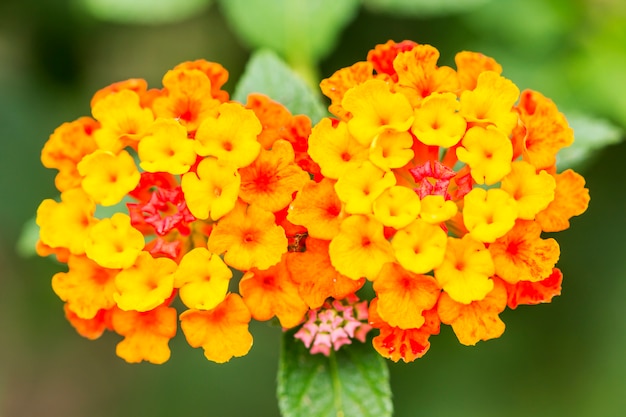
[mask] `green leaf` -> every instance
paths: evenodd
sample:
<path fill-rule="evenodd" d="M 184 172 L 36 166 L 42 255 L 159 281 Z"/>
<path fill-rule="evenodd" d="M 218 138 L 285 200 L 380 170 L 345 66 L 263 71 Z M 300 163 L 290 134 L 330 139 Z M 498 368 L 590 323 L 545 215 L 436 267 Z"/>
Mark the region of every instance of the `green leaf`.
<path fill-rule="evenodd" d="M 267 50 L 261 50 L 252 55 L 241 78 L 236 86 L 233 99 L 245 104 L 250 93 L 259 93 L 264 94 L 287 107 L 294 114 L 304 114 L 310 117 L 313 123 L 317 123 L 321 118 L 328 115 L 319 94 L 314 93 L 301 77 L 292 70 L 272 52 Z"/>
<path fill-rule="evenodd" d="M 96 18 L 117 23 L 134 24 L 159 24 L 177 22 L 191 17 L 208 8 L 212 0 L 135 0 L 131 1 L 127 0 L 78 0 L 80 6 Z"/>
<path fill-rule="evenodd" d="M 360 5 L 360 0 L 220 0 L 220 7 L 236 33 L 253 49 L 270 48 L 285 58 L 292 66 L 313 65 L 331 52 L 341 31 L 354 17 Z"/>
<path fill-rule="evenodd" d="M 36 223 L 34 216 L 26 222 L 23 226 L 19 237 L 16 244 L 16 250 L 17 254 L 25 258 L 27 258 L 36 255 L 36 245 L 39 238 L 39 227 Z"/>
<path fill-rule="evenodd" d="M 468 11 L 491 1 L 492 0 L 363 0 L 364 5 L 373 12 L 387 13 L 402 16 L 428 17 L 458 13 Z"/>
<path fill-rule="evenodd" d="M 612 124 L 605 119 L 595 118 L 587 115 L 575 114 L 567 114 L 567 118 L 570 125 L 574 131 L 575 141 L 570 147 L 560 150 L 557 156 L 557 166 L 559 171 L 569 168 L 582 168 L 591 161 L 602 148 L 619 143 L 623 140 L 626 133 L 624 130 Z"/>
<path fill-rule="evenodd" d="M 351 345 L 342 347 L 338 352 L 333 352 L 329 357 L 319 354 L 312 355 L 300 341 L 295 339 L 293 331 L 284 333 L 278 372 L 278 395 L 279 407 L 283 417 L 387 417 L 392 415 L 391 390 L 389 384 L 389 375 L 385 360 L 372 348 L 371 343 L 361 343 L 356 341 Z"/>

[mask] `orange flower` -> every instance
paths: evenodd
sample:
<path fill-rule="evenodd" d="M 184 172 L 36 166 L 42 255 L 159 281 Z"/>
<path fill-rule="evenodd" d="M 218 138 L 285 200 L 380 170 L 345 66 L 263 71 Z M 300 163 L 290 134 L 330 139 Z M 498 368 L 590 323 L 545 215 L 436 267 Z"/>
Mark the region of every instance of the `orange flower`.
<path fill-rule="evenodd" d="M 439 297 L 441 290 L 435 279 L 429 276 L 416 274 L 406 270 L 396 263 L 386 263 L 381 270 L 373 285 L 378 300 L 377 312 L 382 319 L 391 326 L 405 329 L 420 328 L 425 322 L 423 312 L 434 307 Z"/>
<path fill-rule="evenodd" d="M 398 76 L 397 89 L 408 97 L 413 106 L 417 106 L 421 100 L 427 97 L 433 93 L 442 92 L 455 92 L 458 88 L 458 82 L 455 71 L 451 68 L 446 66 L 438 67 L 437 62 L 439 58 L 439 51 L 430 45 L 415 45 L 411 50 L 401 53 L 394 59 L 393 64 L 395 70 Z"/>
<path fill-rule="evenodd" d="M 112 315 L 112 326 L 114 330 L 125 338 L 116 346 L 116 354 L 131 364 L 146 361 L 155 364 L 162 364 L 170 358 L 169 340 L 175 336 L 176 330 L 177 313 L 176 309 L 161 305 L 156 308 L 147 312 L 125 311 L 118 309 L 114 309 Z"/>
<path fill-rule="evenodd" d="M 224 260 L 229 266 L 245 271 L 253 268 L 266 269 L 280 261 L 282 254 L 286 252 L 288 243 L 284 230 L 275 223 L 275 218 L 273 214 L 254 205 L 248 206 L 240 202 L 231 212 L 222 218 L 209 235 L 208 244 L 208 249 L 212 252 L 219 254 L 224 254 Z"/>
<path fill-rule="evenodd" d="M 253 318 L 262 321 L 268 320 L 275 316 L 279 319 L 282 328 L 291 328 L 301 322 L 308 308 L 299 295 L 297 286 L 292 280 L 284 258 L 283 261 L 265 270 L 252 269 L 244 274 L 239 284 L 239 291 Z"/>
<path fill-rule="evenodd" d="M 357 62 L 351 66 L 338 70 L 328 78 L 321 81 L 320 86 L 322 93 L 332 100 L 328 110 L 338 117 L 345 117 L 350 114 L 343 108 L 341 104 L 342 99 L 346 91 L 353 87 L 373 78 L 372 72 L 373 68 L 372 64 L 368 62 Z"/>
<path fill-rule="evenodd" d="M 69 308 L 68 304 L 65 302 L 64 307 L 65 316 L 72 326 L 76 330 L 78 334 L 90 340 L 94 340 L 99 338 L 103 334 L 105 330 L 112 330 L 111 318 L 112 312 L 115 308 L 108 310 L 99 310 L 94 317 L 87 319 L 81 318 Z"/>
<path fill-rule="evenodd" d="M 541 227 L 535 221 L 518 220 L 512 230 L 489 246 L 489 250 L 493 258 L 496 274 L 510 284 L 514 284 L 520 281 L 541 281 L 550 275 L 560 255 L 559 244 L 553 239 L 540 239 Z"/>
<path fill-rule="evenodd" d="M 505 309 L 507 301 L 507 293 L 504 285 L 501 280 L 494 280 L 493 289 L 485 295 L 483 299 L 474 301 L 468 304 L 455 301 L 448 293 L 442 293 L 437 306 L 437 311 L 442 323 L 450 324 L 460 343 L 467 345 L 474 345 L 481 340 L 485 341 L 494 338 L 500 337 L 505 329 L 505 325 L 498 315 Z"/>
<path fill-rule="evenodd" d="M 373 338 L 373 346 L 380 355 L 397 363 L 401 359 L 407 363 L 421 357 L 426 354 L 430 346 L 429 337 L 439 333 L 440 329 L 440 320 L 435 309 L 428 310 L 423 313 L 424 319 L 424 323 L 420 328 L 414 329 L 402 329 L 398 327 L 393 327 L 386 323 L 378 314 L 378 301 L 375 297 L 370 304 L 369 315 L 369 321 L 373 328 L 380 329 L 380 334 Z"/>
<path fill-rule="evenodd" d="M 518 305 L 531 305 L 551 302 L 552 298 L 561 294 L 561 287 L 563 275 L 558 268 L 554 268 L 551 274 L 546 278 L 540 281 L 533 282 L 529 281 L 519 281 L 515 284 L 510 284 L 503 280 L 508 295 L 507 302 L 507 306 L 512 309 L 516 309 Z"/>
<path fill-rule="evenodd" d="M 220 101 L 212 96 L 212 85 L 208 75 L 199 69 L 178 66 L 166 73 L 162 80 L 165 90 L 162 95 L 154 100 L 153 105 L 154 112 L 157 117 L 176 119 L 190 131 L 196 131 L 201 122 L 214 114 Z"/>
<path fill-rule="evenodd" d="M 457 69 L 457 76 L 459 80 L 459 85 L 462 90 L 473 90 L 476 86 L 478 77 L 482 72 L 491 71 L 501 75 L 502 71 L 502 67 L 492 58 L 479 53 L 467 51 L 463 51 L 455 54 L 455 61 Z"/>
<path fill-rule="evenodd" d="M 56 187 L 59 191 L 63 191 L 80 186 L 81 178 L 76 167 L 83 157 L 93 152 L 97 149 L 97 145 L 93 137 L 93 132 L 99 128 L 99 124 L 90 117 L 82 117 L 72 122 L 64 123 L 53 132 L 44 146 L 41 153 L 41 161 L 43 165 L 48 168 L 53 168 L 59 171 L 55 178 L 55 183 Z"/>
<path fill-rule="evenodd" d="M 533 164 L 537 170 L 551 168 L 556 162 L 556 155 L 559 150 L 572 144 L 574 139 L 573 131 L 569 126 L 563 114 L 559 112 L 555 104 L 549 99 L 537 92 L 526 89 L 522 94 L 517 108 L 520 119 L 524 126 L 524 137 L 516 139 L 523 141 L 523 153 L 524 159 Z"/>
<path fill-rule="evenodd" d="M 68 309 L 82 319 L 93 319 L 100 310 L 108 310 L 116 305 L 113 296 L 116 289 L 114 279 L 119 270 L 103 268 L 84 256 L 71 255 L 68 260 L 69 271 L 56 273 L 52 279 L 52 288 L 61 300 L 65 301 Z"/>
<path fill-rule="evenodd" d="M 242 200 L 250 204 L 255 204 L 268 211 L 275 212 L 284 208 L 292 201 L 292 194 L 300 189 L 309 179 L 309 175 L 300 168 L 294 161 L 295 154 L 290 143 L 284 140 L 276 140 L 273 145 L 271 150 L 262 149 L 256 160 L 250 165 L 240 170 L 241 178 L 241 186 L 239 195 Z"/>
<path fill-rule="evenodd" d="M 585 188 L 585 179 L 580 175 L 570 169 L 554 176 L 556 183 L 556 187 L 554 193 L 554 198 L 547 207 L 536 215 L 536 221 L 540 224 L 543 231 L 548 232 L 557 232 L 567 229 L 570 225 L 569 221 L 573 216 L 577 216 L 585 212 L 589 203 L 589 190 Z"/>
<path fill-rule="evenodd" d="M 228 81 L 228 71 L 219 63 L 207 61 L 203 59 L 199 59 L 194 61 L 187 61 L 179 64 L 174 67 L 173 70 L 199 70 L 207 76 L 210 82 L 211 90 L 211 96 L 222 102 L 229 100 L 229 93 L 220 88 Z"/>
<path fill-rule="evenodd" d="M 331 264 L 328 249 L 330 242 L 308 236 L 306 240 L 306 252 L 291 252 L 287 254 L 287 266 L 293 280 L 298 286 L 298 291 L 304 302 L 312 309 L 320 308 L 327 298 L 342 299 L 355 292 L 363 286 L 365 279 L 361 278 L 357 280 L 351 279 L 337 272 Z"/>
<path fill-rule="evenodd" d="M 385 75 L 390 77 L 395 82 L 397 82 L 398 78 L 394 65 L 395 58 L 401 53 L 408 51 L 419 45 L 411 40 L 406 40 L 397 43 L 391 39 L 384 44 L 377 45 L 367 53 L 367 62 L 371 63 L 375 71 L 380 75 Z"/>
<path fill-rule="evenodd" d="M 248 329 L 251 316 L 249 311 L 239 295 L 230 293 L 218 306 L 211 310 L 187 310 L 180 315 L 181 327 L 190 346 L 195 348 L 202 347 L 206 358 L 214 362 L 221 363 L 227 362 L 233 357 L 240 357 L 246 355 L 252 347 L 253 339 Z"/>
<path fill-rule="evenodd" d="M 341 223 L 345 217 L 341 202 L 337 196 L 334 189 L 334 181 L 325 178 L 318 183 L 311 181 L 307 182 L 297 194 L 295 198 L 289 207 L 287 219 L 295 224 L 305 226 L 310 236 L 315 238 L 329 240 L 336 236 L 339 231 Z"/>

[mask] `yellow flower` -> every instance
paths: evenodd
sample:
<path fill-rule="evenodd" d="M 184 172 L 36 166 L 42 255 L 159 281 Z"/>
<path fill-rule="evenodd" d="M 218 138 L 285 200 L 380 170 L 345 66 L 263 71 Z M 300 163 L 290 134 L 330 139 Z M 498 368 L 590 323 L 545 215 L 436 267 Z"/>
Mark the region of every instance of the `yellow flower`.
<path fill-rule="evenodd" d="M 167 172 L 173 174 L 185 174 L 196 161 L 196 154 L 194 150 L 194 141 L 187 138 L 187 130 L 179 123 L 175 120 L 171 119 L 157 119 L 151 127 L 149 133 L 142 138 L 138 145 L 138 154 L 141 161 L 140 165 L 143 170 L 150 172 Z"/>
<path fill-rule="evenodd" d="M 134 264 L 144 246 L 144 239 L 143 234 L 131 226 L 130 219 L 128 215 L 121 213 L 116 213 L 110 218 L 106 218 L 91 227 L 88 231 L 88 235 L 84 243 L 85 251 L 86 255 L 101 266 L 107 268 L 127 268 Z"/>
<path fill-rule="evenodd" d="M 444 261 L 434 271 L 436 279 L 446 293 L 454 300 L 460 303 L 466 304 L 483 299 L 493 289 L 493 281 L 489 278 L 495 274 L 494 265 L 489 251 L 485 247 L 483 243 L 473 239 L 470 235 L 466 235 L 461 239 L 449 237 L 445 254 Z"/>
<path fill-rule="evenodd" d="M 383 225 L 397 229 L 402 229 L 417 218 L 421 208 L 421 202 L 415 191 L 403 186 L 392 186 L 384 191 L 373 203 L 373 209 L 374 217 L 380 221 Z"/>
<path fill-rule="evenodd" d="M 356 86 L 346 92 L 342 101 L 343 108 L 351 113 L 352 117 L 347 123 L 350 134 L 362 145 L 369 146 L 378 134 L 388 130 L 394 132 L 407 132 L 413 122 L 413 109 L 405 96 L 391 92 L 388 84 L 381 80 L 373 79 Z"/>
<path fill-rule="evenodd" d="M 339 198 L 345 205 L 345 212 L 353 214 L 368 214 L 372 212 L 372 207 L 373 201 L 377 198 L 387 189 L 395 184 L 396 180 L 393 172 L 385 172 L 368 161 L 365 161 L 362 165 L 347 172 L 339 179 L 335 185 L 335 190 Z"/>
<path fill-rule="evenodd" d="M 240 103 L 223 103 L 217 109 L 219 115 L 215 118 L 208 118 L 201 123 L 195 135 L 196 142 L 195 151 L 202 156 L 213 156 L 222 161 L 231 163 L 238 168 L 247 166 L 255 160 L 261 150 L 261 144 L 257 141 L 257 137 L 262 130 L 262 126 L 252 110 L 245 109 Z"/>
<path fill-rule="evenodd" d="M 387 241 L 383 233 L 383 225 L 373 218 L 360 215 L 354 215 L 344 220 L 341 225 L 340 232 L 330 243 L 329 250 L 332 265 L 340 273 L 352 279 L 357 279 L 364 277 L 370 280 L 375 279 L 383 265 L 394 260 L 393 250 L 389 241 Z"/>
<path fill-rule="evenodd" d="M 467 124 L 465 120 L 458 112 L 460 105 L 455 94 L 451 93 L 439 93 L 430 95 L 423 100 L 420 107 L 415 110 L 415 118 L 411 130 L 420 142 L 430 146 L 439 146 L 447 148 L 451 147 L 457 144 L 465 133 Z"/>
<path fill-rule="evenodd" d="M 503 178 L 501 188 L 508 193 L 516 200 L 519 213 L 519 218 L 529 220 L 534 219 L 535 215 L 546 208 L 554 198 L 554 192 L 556 185 L 554 178 L 544 170 L 536 173 L 535 167 L 524 161 L 514 161 L 512 164 L 512 170 L 507 176 Z"/>
<path fill-rule="evenodd" d="M 181 185 L 189 211 L 198 219 L 206 219 L 210 216 L 213 221 L 222 217 L 234 208 L 240 188 L 241 178 L 239 172 L 233 164 L 217 160 L 211 157 L 202 159 L 197 168 L 197 172 L 190 172 L 183 175 Z"/>
<path fill-rule="evenodd" d="M 493 125 L 506 135 L 510 134 L 513 129 L 517 124 L 518 116 L 513 107 L 519 96 L 520 92 L 518 87 L 512 82 L 493 71 L 484 71 L 478 76 L 476 88 L 464 91 L 460 97 L 460 113 L 466 119 L 468 123 L 485 124 Z"/>
<path fill-rule="evenodd" d="M 314 161 L 319 164 L 322 174 L 327 178 L 334 179 L 338 179 L 346 172 L 361 165 L 365 161 L 369 158 L 369 148 L 361 144 L 348 132 L 348 128 L 346 122 L 339 122 L 335 127 L 330 119 L 324 119 L 313 128 L 309 140 L 309 154 Z"/>
<path fill-rule="evenodd" d="M 93 117 L 101 123 L 101 128 L 94 132 L 94 138 L 100 149 L 116 153 L 129 144 L 134 145 L 148 129 L 154 119 L 154 115 L 150 109 L 141 107 L 140 98 L 137 92 L 127 89 L 110 93 L 94 103 L 92 110 Z"/>
<path fill-rule="evenodd" d="M 399 264 L 409 271 L 420 274 L 426 273 L 437 267 L 443 262 L 446 251 L 447 239 L 446 233 L 442 230 L 440 226 L 430 224 L 418 219 L 413 222 L 406 227 L 397 231 L 392 240 L 392 245 L 395 255 Z"/>
<path fill-rule="evenodd" d="M 518 206 L 513 198 L 506 192 L 501 189 L 494 188 L 486 190 L 479 188 L 475 188 L 466 195 L 464 200 L 465 204 L 463 210 L 463 221 L 469 232 L 470 236 L 479 241 L 489 243 L 493 242 L 498 238 L 502 236 L 512 229 L 518 216 Z"/>
<path fill-rule="evenodd" d="M 173 274 L 177 266 L 175 262 L 168 258 L 153 258 L 149 252 L 141 251 L 137 257 L 133 265 L 127 267 L 118 273 L 114 281 L 118 291 L 113 296 L 119 308 L 126 311 L 131 310 L 142 312 L 154 309 L 170 297 L 174 288 L 174 281 Z"/>
<path fill-rule="evenodd" d="M 493 185 L 498 182 L 510 172 L 513 153 L 511 142 L 504 133 L 491 126 L 485 128 L 476 126 L 469 129 L 462 140 L 462 147 L 457 148 L 456 152 L 458 159 L 470 166 L 472 178 L 479 184 Z"/>
<path fill-rule="evenodd" d="M 273 214 L 254 205 L 246 205 L 240 202 L 232 211 L 221 219 L 209 235 L 208 244 L 208 249 L 212 252 L 219 254 L 224 254 L 224 261 L 230 266 L 240 270 L 246 271 L 252 268 L 266 269 L 280 261 L 282 254 L 286 252 L 288 244 L 284 229 L 275 224 L 275 218 Z"/>
<path fill-rule="evenodd" d="M 116 154 L 107 151 L 97 150 L 95 152 L 84 157 L 77 166 L 78 171 L 83 178 L 81 186 L 96 203 L 105 206 L 109 206 L 114 205 L 120 202 L 124 196 L 134 189 L 139 184 L 140 174 L 131 155 L 127 151 L 123 150 Z"/>
<path fill-rule="evenodd" d="M 37 211 L 36 222 L 40 229 L 39 235 L 42 242 L 52 248 L 66 248 L 73 254 L 85 254 L 85 244 L 91 225 L 97 221 L 93 216 L 95 212 L 95 204 L 81 188 L 66 190 L 61 195 L 61 203 L 51 199 L 43 200 Z"/>
<path fill-rule="evenodd" d="M 174 274 L 174 287 L 179 289 L 179 295 L 184 304 L 189 308 L 199 310 L 210 310 L 214 308 L 223 301 L 226 296 L 230 280 L 233 274 L 220 257 L 209 252 L 206 248 L 198 247 L 186 253 L 183 257 L 177 269 Z"/>

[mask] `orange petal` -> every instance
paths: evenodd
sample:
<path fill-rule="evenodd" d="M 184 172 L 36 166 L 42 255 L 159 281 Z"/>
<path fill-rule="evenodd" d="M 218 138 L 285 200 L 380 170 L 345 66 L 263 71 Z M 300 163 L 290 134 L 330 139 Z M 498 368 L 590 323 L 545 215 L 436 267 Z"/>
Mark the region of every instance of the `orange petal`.
<path fill-rule="evenodd" d="M 240 357 L 246 355 L 252 346 L 253 340 L 248 328 L 251 317 L 248 309 L 239 295 L 230 293 L 215 309 L 203 311 L 197 310 L 188 310 L 180 315 L 181 327 L 189 344 L 193 347 L 203 347 L 205 358 L 218 363 L 228 362 L 232 357 Z"/>
<path fill-rule="evenodd" d="M 320 240 L 312 237 L 306 237 L 306 252 L 290 252 L 287 256 L 287 265 L 294 282 L 298 284 L 299 294 L 309 307 L 313 309 L 321 307 L 329 296 L 336 299 L 341 299 L 361 288 L 366 279 L 353 280 L 337 272 L 330 262 L 328 251 L 329 241 Z"/>
<path fill-rule="evenodd" d="M 245 303 L 249 308 L 253 318 L 260 321 L 266 321 L 275 316 L 279 319 L 282 327 L 287 328 L 293 327 L 301 322 L 308 308 L 299 295 L 297 285 L 292 281 L 284 258 L 280 263 L 265 270 L 252 269 L 245 273 L 239 284 L 239 290 Z"/>
<path fill-rule="evenodd" d="M 146 361 L 156 364 L 161 364 L 167 361 L 171 354 L 168 344 L 170 339 L 175 336 L 177 328 L 177 314 L 176 309 L 161 304 L 156 308 L 147 312 L 125 311 L 118 309 L 113 309 L 112 320 L 113 329 L 125 339 L 118 343 L 116 350 L 117 355 L 130 363 L 135 363 Z"/>
<path fill-rule="evenodd" d="M 391 326 L 403 329 L 420 328 L 424 323 L 423 312 L 434 307 L 441 291 L 435 279 L 429 276 L 416 274 L 406 270 L 396 263 L 386 263 L 381 270 L 373 285 L 378 298 L 378 306 L 377 311 L 381 318 Z"/>
<path fill-rule="evenodd" d="M 589 191 L 585 186 L 585 179 L 580 175 L 569 169 L 555 176 L 556 186 L 554 200 L 549 204 L 547 208 L 536 215 L 536 221 L 540 224 L 543 231 L 548 232 L 557 232 L 569 228 L 570 224 L 569 219 L 574 216 L 578 216 L 586 211 L 590 200 Z"/>
<path fill-rule="evenodd" d="M 494 285 L 493 290 L 486 295 L 484 299 L 467 304 L 460 303 L 455 301 L 446 293 L 442 293 L 437 306 L 437 310 L 442 323 L 451 325 L 460 343 L 467 345 L 474 345 L 479 341 L 500 337 L 504 331 L 505 327 L 504 323 L 499 318 L 498 314 L 502 312 L 506 306 L 507 296 L 506 288 L 501 280 L 494 280 Z"/>
<path fill-rule="evenodd" d="M 514 309 L 519 305 L 532 305 L 542 303 L 547 303 L 551 302 L 552 298 L 561 294 L 562 273 L 558 268 L 554 268 L 552 274 L 546 278 L 538 282 L 520 281 L 514 285 L 504 282 L 507 289 L 508 297 L 507 304 L 509 308 Z"/>

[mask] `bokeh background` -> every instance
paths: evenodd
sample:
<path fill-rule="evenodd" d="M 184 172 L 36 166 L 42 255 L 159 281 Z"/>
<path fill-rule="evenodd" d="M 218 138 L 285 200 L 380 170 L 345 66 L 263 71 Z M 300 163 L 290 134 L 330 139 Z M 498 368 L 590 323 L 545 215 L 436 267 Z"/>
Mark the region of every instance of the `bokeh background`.
<path fill-rule="evenodd" d="M 608 141 L 613 144 L 586 156 L 578 168 L 586 176 L 592 199 L 589 211 L 558 237 L 563 252 L 558 266 L 565 272 L 563 295 L 547 305 L 520 308 L 501 314 L 508 327 L 503 337 L 471 347 L 460 346 L 449 327 L 433 338 L 430 353 L 410 365 L 389 363 L 396 417 L 429 416 L 626 416 L 626 144 L 622 141 L 626 124 L 626 3 L 621 0 L 459 0 L 434 1 L 364 0 L 350 9 L 328 48 L 308 68 L 307 76 L 326 77 L 342 67 L 363 59 L 374 44 L 407 39 L 436 46 L 441 52 L 440 64 L 453 65 L 454 54 L 463 49 L 480 51 L 495 58 L 504 66 L 504 73 L 521 87 L 540 90 L 576 121 L 577 135 L 589 149 Z M 55 197 L 52 172 L 41 167 L 38 154 L 49 134 L 61 123 L 88 114 L 90 96 L 105 84 L 137 76 L 160 88 L 161 75 L 181 61 L 202 58 L 222 63 L 231 73 L 226 89 L 232 91 L 255 45 L 234 26 L 225 1 L 190 0 L 168 1 L 78 0 L 23 0 L 0 4 L 0 417 L 279 416 L 274 390 L 281 330 L 260 323 L 251 327 L 256 342 L 250 354 L 220 366 L 207 362 L 200 351 L 189 348 L 180 333 L 170 344 L 173 356 L 166 365 L 128 365 L 113 354 L 118 338 L 108 334 L 94 342 L 79 337 L 63 317 L 62 305 L 50 288 L 50 277 L 61 268 L 50 260 L 20 255 L 17 248 L 23 225 L 32 218 L 41 199 Z M 250 25 L 263 25 L 262 16 L 251 15 Z"/>

